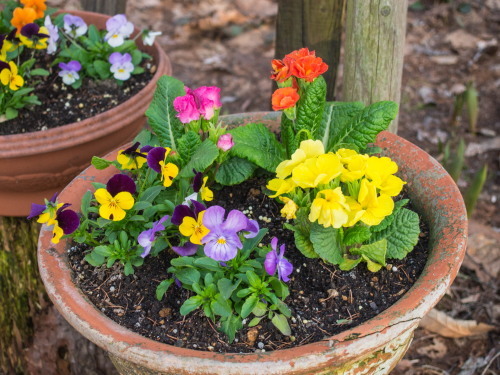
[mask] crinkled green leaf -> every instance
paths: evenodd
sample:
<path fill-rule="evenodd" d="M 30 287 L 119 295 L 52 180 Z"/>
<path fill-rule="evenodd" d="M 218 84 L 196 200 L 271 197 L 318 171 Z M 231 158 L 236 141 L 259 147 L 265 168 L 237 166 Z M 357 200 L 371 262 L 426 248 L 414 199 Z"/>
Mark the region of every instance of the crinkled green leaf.
<path fill-rule="evenodd" d="M 247 159 L 258 166 L 271 172 L 275 172 L 277 165 L 286 158 L 285 150 L 282 144 L 278 142 L 275 135 L 264 125 L 260 123 L 252 123 L 229 130 L 233 137 L 234 145 L 231 151 L 232 154 L 241 158 Z"/>
<path fill-rule="evenodd" d="M 177 141 L 184 133 L 184 126 L 176 116 L 177 113 L 173 107 L 173 102 L 176 97 L 185 96 L 184 84 L 180 81 L 172 77 L 164 75 L 158 80 L 157 87 L 154 94 L 153 99 L 149 107 L 145 113 L 151 127 L 158 137 L 161 146 L 170 148 L 177 150 Z"/>
<path fill-rule="evenodd" d="M 309 237 L 309 233 L 302 231 L 297 227 L 289 224 L 284 224 L 285 228 L 293 231 L 294 233 L 295 246 L 305 257 L 310 258 L 318 258 L 318 253 L 317 255 L 315 251 L 312 243 Z"/>
<path fill-rule="evenodd" d="M 194 176 L 193 169 L 199 172 L 204 172 L 206 168 L 210 166 L 215 160 L 219 154 L 219 150 L 215 144 L 211 140 L 207 139 L 202 143 L 200 144 L 196 150 L 187 164 L 181 170 L 179 174 L 180 177 L 190 177 Z"/>
<path fill-rule="evenodd" d="M 368 240 L 371 236 L 371 232 L 369 228 L 365 226 L 358 225 L 347 229 L 344 231 L 343 244 L 347 246 L 355 245 L 356 244 L 360 244 Z"/>
<path fill-rule="evenodd" d="M 192 157 L 196 150 L 202 142 L 200 136 L 193 131 L 189 131 L 181 137 L 178 141 L 177 149 L 182 160 L 185 165 Z"/>
<path fill-rule="evenodd" d="M 223 185 L 235 185 L 240 183 L 250 178 L 254 172 L 257 167 L 255 164 L 245 159 L 237 157 L 232 157 L 223 162 L 219 167 L 215 176 L 215 180 L 219 183 Z"/>
<path fill-rule="evenodd" d="M 285 115 L 283 114 L 281 117 L 280 131 L 280 135 L 281 143 L 284 145 L 286 154 L 286 159 L 289 159 L 293 153 L 294 153 L 298 146 L 295 139 L 294 129 L 292 121 Z"/>
<path fill-rule="evenodd" d="M 333 264 L 340 264 L 343 259 L 342 249 L 339 245 L 339 230 L 332 227 L 326 228 L 319 224 L 313 223 L 311 226 L 310 239 L 316 254 L 324 260 Z"/>
<path fill-rule="evenodd" d="M 384 266 L 386 265 L 385 259 L 386 259 L 387 244 L 387 240 L 385 238 L 375 242 L 365 245 L 358 248 L 351 248 L 350 250 L 351 254 L 365 256 L 372 261 Z"/>
<path fill-rule="evenodd" d="M 320 76 L 308 85 L 306 89 L 302 94 L 302 95 L 297 106 L 297 116 L 295 124 L 295 132 L 296 134 L 304 129 L 308 131 L 312 135 L 316 134 L 321 123 L 326 100 L 326 83 L 323 77 Z"/>

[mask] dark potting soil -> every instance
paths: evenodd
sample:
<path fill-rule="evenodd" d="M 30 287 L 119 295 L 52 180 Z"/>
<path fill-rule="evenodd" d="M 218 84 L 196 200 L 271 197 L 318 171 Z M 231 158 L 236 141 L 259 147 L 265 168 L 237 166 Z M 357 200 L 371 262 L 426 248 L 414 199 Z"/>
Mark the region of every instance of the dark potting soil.
<path fill-rule="evenodd" d="M 292 331 L 292 337 L 283 336 L 269 321 L 262 320 L 258 326 L 251 328 L 245 327 L 238 333 L 233 344 L 227 344 L 225 335 L 219 332 L 214 325 L 199 309 L 185 316 L 180 316 L 179 307 L 192 293 L 173 285 L 161 302 L 155 298 L 155 291 L 158 284 L 169 276 L 166 271 L 172 258 L 176 256 L 169 251 L 163 251 L 157 258 L 147 257 L 143 266 L 136 268 L 134 275 L 124 276 L 118 264 L 109 269 L 104 266 L 96 269 L 84 261 L 85 250 L 77 246 L 71 248 L 69 255 L 76 282 L 94 305 L 115 322 L 151 339 L 172 345 L 206 351 L 241 353 L 276 350 L 298 346 L 321 340 L 364 322 L 391 306 L 409 290 L 423 270 L 428 254 L 428 231 L 425 225 L 421 225 L 422 232 L 419 242 L 413 251 L 403 260 L 388 260 L 389 264 L 377 273 L 368 272 L 365 263 L 348 272 L 341 271 L 335 266 L 326 264 L 319 260 L 306 258 L 295 248 L 292 232 L 282 228 L 285 219 L 280 216 L 280 207 L 261 192 L 266 180 L 253 179 L 236 187 L 227 187 L 216 193 L 217 200 L 210 203 L 221 205 L 228 209 L 249 210 L 248 217 L 258 220 L 261 227 L 267 227 L 270 231 L 262 241 L 266 245 L 274 235 L 287 245 L 285 255 L 295 267 L 289 283 L 290 294 L 285 301 L 292 311 L 292 317 L 289 321 Z"/>
<path fill-rule="evenodd" d="M 0 135 L 6 135 L 41 131 L 58 127 L 75 122 L 79 122 L 115 107 L 135 95 L 150 82 L 156 70 L 153 60 L 144 60 L 141 66 L 145 69 L 144 73 L 132 76 L 120 86 L 114 79 L 100 80 L 93 80 L 87 77 L 83 79 L 82 87 L 75 89 L 62 83 L 62 78 L 58 76 L 59 69 L 56 65 L 50 67 L 52 56 L 48 55 L 46 59 L 36 64 L 36 68 L 43 68 L 50 71 L 50 75 L 43 77 L 35 77 L 40 81 L 33 92 L 42 104 L 28 108 L 21 109 L 17 118 L 0 123 Z"/>

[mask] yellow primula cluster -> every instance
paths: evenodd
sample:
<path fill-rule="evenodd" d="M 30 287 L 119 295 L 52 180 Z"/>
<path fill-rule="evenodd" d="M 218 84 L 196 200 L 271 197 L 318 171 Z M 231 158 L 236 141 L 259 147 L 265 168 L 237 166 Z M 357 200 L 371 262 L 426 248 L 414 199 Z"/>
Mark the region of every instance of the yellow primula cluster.
<path fill-rule="evenodd" d="M 288 219 L 295 219 L 299 205 L 309 210 L 308 218 L 310 222 L 316 222 L 325 227 L 350 227 L 360 222 L 370 226 L 377 225 L 387 216 L 391 214 L 394 208 L 394 202 L 392 198 L 400 193 L 405 182 L 398 177 L 394 175 L 398 170 L 397 164 L 387 157 L 368 156 L 349 149 L 340 149 L 335 153 L 331 152 L 325 153 L 324 146 L 320 140 L 307 140 L 302 142 L 290 159 L 279 164 L 276 170 L 276 178 L 269 181 L 267 188 L 275 192 L 271 197 L 278 197 L 285 205 L 281 211 L 282 215 Z"/>

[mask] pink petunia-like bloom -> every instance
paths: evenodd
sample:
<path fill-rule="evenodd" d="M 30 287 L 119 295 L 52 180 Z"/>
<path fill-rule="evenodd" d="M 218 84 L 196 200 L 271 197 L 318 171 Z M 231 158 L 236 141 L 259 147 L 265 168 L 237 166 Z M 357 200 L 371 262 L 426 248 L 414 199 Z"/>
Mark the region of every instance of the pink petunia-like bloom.
<path fill-rule="evenodd" d="M 195 96 L 188 94 L 187 95 L 175 98 L 173 103 L 174 109 L 178 112 L 177 116 L 182 123 L 186 124 L 199 119 L 200 118 L 200 114 L 196 104 Z"/>
<path fill-rule="evenodd" d="M 220 88 L 213 86 L 203 86 L 193 90 L 185 86 L 186 95 L 176 98 L 173 104 L 175 109 L 178 113 L 177 117 L 185 124 L 194 121 L 198 120 L 202 117 L 206 120 L 211 120 L 215 114 L 215 111 L 221 107 L 222 105 L 220 101 Z"/>
<path fill-rule="evenodd" d="M 220 136 L 217 142 L 217 147 L 222 150 L 225 151 L 227 151 L 231 149 L 234 145 L 234 143 L 232 135 L 228 133 L 227 133 Z"/>

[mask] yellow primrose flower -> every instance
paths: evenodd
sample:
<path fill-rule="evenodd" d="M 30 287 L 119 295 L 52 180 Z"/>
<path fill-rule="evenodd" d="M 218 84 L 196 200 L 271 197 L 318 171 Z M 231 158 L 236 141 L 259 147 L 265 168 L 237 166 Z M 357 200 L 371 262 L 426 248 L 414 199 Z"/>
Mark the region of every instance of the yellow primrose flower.
<path fill-rule="evenodd" d="M 180 226 L 179 225 L 179 230 L 181 234 L 187 237 L 190 237 L 190 242 L 200 246 L 202 238 L 208 234 L 211 231 L 203 225 L 203 218 L 205 211 L 201 211 L 198 215 L 197 220 L 190 216 L 185 216 Z"/>
<path fill-rule="evenodd" d="M 304 162 L 294 168 L 292 172 L 292 181 L 298 186 L 302 188 L 313 188 L 323 184 L 327 184 L 342 173 L 342 165 L 338 156 L 332 153 L 327 153 L 314 158 L 308 159 Z"/>
<path fill-rule="evenodd" d="M 386 194 L 392 197 L 393 196 L 397 196 L 401 191 L 403 187 L 406 183 L 401 179 L 398 177 L 393 175 L 389 175 L 382 182 L 379 186 L 376 187 L 380 189 L 380 193 Z"/>
<path fill-rule="evenodd" d="M 287 180 L 277 178 L 269 181 L 266 187 L 270 190 L 277 192 L 273 195 L 270 195 L 270 198 L 274 198 L 280 195 L 288 193 L 294 190 L 296 186 L 293 182 L 292 179 L 285 179 Z"/>
<path fill-rule="evenodd" d="M 390 175 L 394 174 L 398 171 L 398 167 L 396 163 L 387 157 L 377 157 L 373 156 L 368 158 L 366 169 L 366 177 L 368 178 L 377 185 L 380 185 L 385 178 Z"/>
<path fill-rule="evenodd" d="M 340 178 L 342 182 L 350 182 L 358 180 L 363 177 L 364 177 L 367 165 L 368 155 L 356 154 L 349 158 L 345 158 L 346 161 Z"/>
<path fill-rule="evenodd" d="M 208 176 L 205 176 L 203 179 L 203 183 L 200 189 L 201 199 L 204 201 L 212 201 L 214 197 L 213 191 L 210 190 L 206 185 L 207 179 L 208 181 Z"/>
<path fill-rule="evenodd" d="M 10 61 L 9 63 L 10 70 L 5 68 L 0 73 L 0 79 L 1 83 L 5 86 L 9 85 L 9 88 L 14 91 L 16 91 L 24 85 L 24 80 L 22 76 L 18 75 L 18 68 L 14 62 Z"/>
<path fill-rule="evenodd" d="M 277 178 L 284 179 L 291 174 L 293 169 L 298 165 L 308 159 L 316 157 L 325 153 L 323 143 L 319 140 L 306 140 L 301 142 L 300 147 L 292 155 L 291 160 L 285 160 L 279 164 L 276 170 Z"/>
<path fill-rule="evenodd" d="M 339 228 L 345 224 L 349 219 L 348 215 L 349 207 L 343 194 L 340 187 L 333 189 L 328 189 L 320 191 L 312 203 L 308 221 L 314 222 L 316 221 L 326 228 L 330 227 Z"/>
<path fill-rule="evenodd" d="M 390 196 L 386 194 L 377 195 L 376 187 L 374 183 L 367 180 L 366 178 L 361 181 L 358 200 L 364 212 L 360 219 L 361 221 L 370 226 L 377 225 L 387 216 L 391 214 L 394 208 L 394 202 Z"/>
<path fill-rule="evenodd" d="M 340 148 L 342 149 L 337 150 L 336 154 L 338 155 L 340 159 L 343 164 L 347 164 L 352 158 L 357 156 L 359 154 L 354 150 L 344 148 Z"/>
<path fill-rule="evenodd" d="M 123 191 L 113 196 L 104 188 L 99 188 L 94 194 L 96 199 L 101 205 L 99 211 L 100 216 L 106 219 L 114 221 L 119 221 L 123 219 L 126 215 L 125 210 L 128 210 L 132 208 L 134 204 L 134 199 L 131 193 L 127 191 Z"/>
<path fill-rule="evenodd" d="M 281 210 L 282 217 L 285 217 L 287 220 L 296 219 L 296 212 L 298 208 L 297 204 L 291 199 L 287 197 L 279 197 L 280 200 L 285 204 L 283 208 Z"/>

